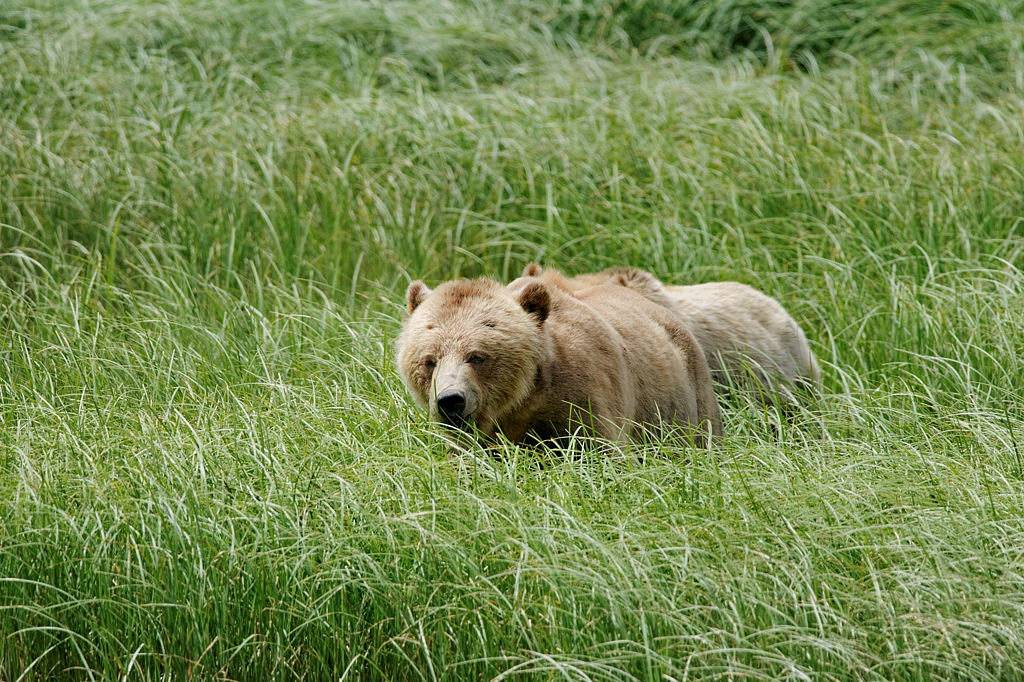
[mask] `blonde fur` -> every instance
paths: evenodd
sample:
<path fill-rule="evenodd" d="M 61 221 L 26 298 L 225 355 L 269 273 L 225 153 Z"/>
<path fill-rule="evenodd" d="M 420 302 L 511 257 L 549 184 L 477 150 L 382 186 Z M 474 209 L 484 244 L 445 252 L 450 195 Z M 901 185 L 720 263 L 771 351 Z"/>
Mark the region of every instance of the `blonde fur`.
<path fill-rule="evenodd" d="M 684 326 L 692 332 L 705 352 L 707 362 L 715 379 L 723 383 L 743 383 L 744 378 L 752 375 L 761 386 L 774 390 L 790 400 L 796 400 L 790 388 L 797 385 L 820 385 L 820 369 L 802 329 L 776 300 L 749 286 L 735 282 L 720 282 L 680 286 L 666 286 L 648 272 L 632 267 L 616 268 L 569 278 L 559 272 L 531 263 L 524 271 L 576 296 L 584 295 L 589 288 L 610 283 L 636 291 L 649 300 L 673 311 Z"/>
<path fill-rule="evenodd" d="M 397 343 L 397 362 L 400 374 L 417 401 L 436 417 L 437 374 L 458 385 L 473 408 L 473 422 L 485 435 L 501 432 L 514 441 L 566 435 L 579 412 L 589 414 L 598 433 L 613 440 L 633 436 L 638 425 L 652 425 L 665 421 L 691 426 L 700 442 L 707 442 L 706 434 L 721 434 L 721 422 L 707 364 L 695 338 L 666 310 L 629 288 L 611 285 L 598 286 L 578 297 L 539 278 L 525 277 L 505 287 L 489 279 L 449 281 L 432 292 L 419 282 L 411 284 L 406 298 L 410 310 Z M 486 357 L 486 361 L 468 367 L 470 358 Z"/>

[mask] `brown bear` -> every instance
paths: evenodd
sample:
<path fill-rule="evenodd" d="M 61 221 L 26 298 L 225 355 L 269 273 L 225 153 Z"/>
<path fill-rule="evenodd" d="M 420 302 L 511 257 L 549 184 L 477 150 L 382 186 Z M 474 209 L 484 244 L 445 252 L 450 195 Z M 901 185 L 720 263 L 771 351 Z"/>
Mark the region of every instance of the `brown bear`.
<path fill-rule="evenodd" d="M 651 301 L 673 310 L 697 339 L 704 352 L 713 377 L 720 383 L 740 383 L 751 374 L 762 387 L 773 389 L 789 402 L 797 401 L 790 387 L 797 385 L 815 387 L 820 384 L 820 369 L 802 329 L 776 300 L 749 286 L 735 282 L 719 282 L 681 286 L 666 286 L 649 272 L 633 267 L 612 268 L 601 272 L 568 277 L 555 270 L 542 268 L 538 263 L 530 263 L 523 271 L 523 277 L 539 278 L 556 287 L 579 296 L 592 287 L 611 283 L 635 290 Z"/>
<path fill-rule="evenodd" d="M 410 284 L 406 293 L 408 314 L 397 341 L 397 369 L 412 394 L 434 419 L 455 427 L 474 428 L 488 436 L 500 432 L 513 441 L 542 440 L 570 434 L 576 416 L 588 415 L 597 434 L 616 441 L 636 434 L 638 427 L 667 422 L 689 427 L 699 445 L 721 432 L 721 421 L 706 361 L 696 339 L 680 324 L 674 314 L 630 289 L 609 284 L 595 287 L 579 298 L 533 278 L 524 278 L 506 287 L 491 279 L 455 280 L 431 290 L 419 280 Z"/>

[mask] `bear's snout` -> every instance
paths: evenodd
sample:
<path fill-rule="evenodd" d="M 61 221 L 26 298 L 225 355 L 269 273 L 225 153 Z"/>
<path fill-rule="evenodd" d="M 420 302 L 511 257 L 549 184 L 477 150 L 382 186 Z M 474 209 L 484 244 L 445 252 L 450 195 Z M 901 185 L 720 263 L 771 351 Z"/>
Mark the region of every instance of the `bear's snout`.
<path fill-rule="evenodd" d="M 438 414 L 445 423 L 455 426 L 460 426 L 465 422 L 467 417 L 466 410 L 467 403 L 466 396 L 463 392 L 456 390 L 450 390 L 438 396 L 437 403 Z"/>
<path fill-rule="evenodd" d="M 476 420 L 479 405 L 478 394 L 474 385 L 471 367 L 452 356 L 440 359 L 434 378 L 434 393 L 431 408 L 438 421 L 448 426 L 460 428 L 467 428 Z"/>

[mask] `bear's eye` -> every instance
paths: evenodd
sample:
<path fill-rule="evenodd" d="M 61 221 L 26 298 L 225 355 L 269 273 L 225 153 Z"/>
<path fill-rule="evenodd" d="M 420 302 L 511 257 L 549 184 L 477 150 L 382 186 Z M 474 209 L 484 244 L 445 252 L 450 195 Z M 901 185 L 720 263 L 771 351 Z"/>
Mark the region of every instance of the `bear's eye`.
<path fill-rule="evenodd" d="M 422 363 L 425 368 L 432 371 L 436 366 L 436 362 L 435 358 L 431 357 L 427 357 L 423 359 Z"/>
<path fill-rule="evenodd" d="M 486 357 L 483 355 L 478 353 L 474 353 L 467 356 L 467 361 L 469 364 L 478 366 L 482 364 L 486 361 Z"/>

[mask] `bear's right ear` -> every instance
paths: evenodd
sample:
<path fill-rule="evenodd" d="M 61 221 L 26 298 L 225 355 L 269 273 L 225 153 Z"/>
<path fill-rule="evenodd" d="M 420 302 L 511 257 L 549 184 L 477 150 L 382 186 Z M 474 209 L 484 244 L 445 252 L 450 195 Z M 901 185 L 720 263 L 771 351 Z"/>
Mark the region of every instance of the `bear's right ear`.
<path fill-rule="evenodd" d="M 539 263 L 535 262 L 529 262 L 525 267 L 521 275 L 523 277 L 534 277 L 539 276 L 543 272 L 543 268 Z"/>
<path fill-rule="evenodd" d="M 525 311 L 536 319 L 539 324 L 543 324 L 547 318 L 550 310 L 550 296 L 548 290 L 542 283 L 536 282 L 531 282 L 524 287 L 519 293 L 517 297 L 518 302 Z"/>
<path fill-rule="evenodd" d="M 415 280 L 409 284 L 406 293 L 407 312 L 411 315 L 416 309 L 432 291 L 420 280 Z"/>

